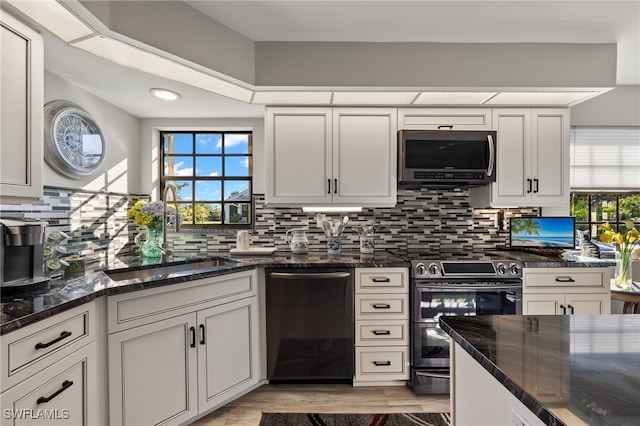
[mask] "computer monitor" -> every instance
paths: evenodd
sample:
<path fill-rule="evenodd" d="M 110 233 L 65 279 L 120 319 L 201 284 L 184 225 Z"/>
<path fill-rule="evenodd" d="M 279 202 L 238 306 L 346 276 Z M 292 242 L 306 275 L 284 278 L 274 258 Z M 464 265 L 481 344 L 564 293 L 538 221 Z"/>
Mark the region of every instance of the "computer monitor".
<path fill-rule="evenodd" d="M 517 248 L 542 248 L 571 249 L 575 248 L 575 217 L 511 217 L 509 223 L 510 243 L 510 247 Z"/>

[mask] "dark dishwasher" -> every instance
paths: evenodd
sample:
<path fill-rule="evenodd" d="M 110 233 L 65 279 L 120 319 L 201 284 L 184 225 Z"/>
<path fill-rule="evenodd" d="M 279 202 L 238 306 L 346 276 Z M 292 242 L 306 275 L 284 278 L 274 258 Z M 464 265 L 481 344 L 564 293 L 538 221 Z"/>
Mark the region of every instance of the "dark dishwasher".
<path fill-rule="evenodd" d="M 267 377 L 271 383 L 352 383 L 354 371 L 354 283 L 353 270 L 349 268 L 277 269 L 267 268 L 266 273 L 267 367 Z"/>

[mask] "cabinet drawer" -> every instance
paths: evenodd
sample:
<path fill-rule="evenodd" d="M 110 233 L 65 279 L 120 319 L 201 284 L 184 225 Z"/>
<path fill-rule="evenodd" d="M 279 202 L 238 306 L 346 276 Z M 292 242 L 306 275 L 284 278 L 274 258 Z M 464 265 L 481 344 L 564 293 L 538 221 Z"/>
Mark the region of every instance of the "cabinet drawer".
<path fill-rule="evenodd" d="M 41 424 L 71 425 L 76 426 L 96 424 L 95 415 L 96 407 L 89 405 L 93 397 L 89 389 L 90 381 L 95 381 L 94 366 L 89 364 L 94 362 L 93 345 L 89 345 L 61 361 L 52 365 L 48 369 L 33 376 L 1 395 L 1 405 L 4 410 L 2 418 L 2 425 Z"/>
<path fill-rule="evenodd" d="M 369 295 L 356 294 L 355 298 L 356 302 L 356 319 L 373 319 L 377 318 L 396 319 L 409 319 L 408 304 L 408 295 L 397 295 L 393 294 L 385 295 L 379 295 L 375 294 Z"/>
<path fill-rule="evenodd" d="M 193 281 L 188 283 L 112 296 L 108 297 L 108 332 L 111 333 L 146 324 L 166 318 L 194 311 L 203 304 L 215 302 L 224 303 L 255 295 L 257 282 L 255 269 L 254 270 Z"/>
<path fill-rule="evenodd" d="M 2 367 L 3 371 L 2 390 L 5 390 L 35 373 L 43 369 L 93 340 L 93 320 L 94 304 L 90 303 L 36 323 L 15 331 L 3 337 L 2 350 L 3 354 Z"/>
<path fill-rule="evenodd" d="M 599 288 L 608 289 L 609 285 L 608 280 L 605 279 L 605 272 L 601 271 L 582 271 L 577 268 L 564 268 L 558 270 L 543 272 L 525 272 L 523 276 L 523 284 L 525 289 L 530 288 L 542 287 L 567 288 L 578 287 Z"/>
<path fill-rule="evenodd" d="M 356 348 L 356 381 L 363 381 L 404 380 L 408 379 L 409 367 L 408 346 L 399 347 L 381 348 L 377 347 L 367 348 Z"/>
<path fill-rule="evenodd" d="M 356 346 L 370 346 L 403 345 L 408 345 L 409 341 L 408 332 L 409 324 L 408 320 L 404 320 L 368 321 L 361 320 L 356 322 Z"/>
<path fill-rule="evenodd" d="M 408 268 L 360 268 L 356 270 L 356 293 L 404 293 L 408 292 Z"/>

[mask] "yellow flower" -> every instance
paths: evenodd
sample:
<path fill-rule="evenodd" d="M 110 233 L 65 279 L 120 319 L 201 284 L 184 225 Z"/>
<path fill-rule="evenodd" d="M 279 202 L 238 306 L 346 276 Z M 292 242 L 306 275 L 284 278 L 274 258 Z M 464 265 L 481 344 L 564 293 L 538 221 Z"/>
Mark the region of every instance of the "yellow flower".
<path fill-rule="evenodd" d="M 132 221 L 139 226 L 146 226 L 158 219 L 152 215 L 146 213 L 142 211 L 142 207 L 147 203 L 142 200 L 138 200 L 127 212 L 127 218 Z"/>
<path fill-rule="evenodd" d="M 636 229 L 633 221 L 629 220 L 623 221 L 627 229 L 624 235 L 619 232 L 614 232 L 611 226 L 608 222 L 597 227 L 604 232 L 602 232 L 599 237 L 600 241 L 609 244 L 615 242 L 617 246 L 616 249 L 624 254 L 630 253 L 636 245 L 637 246 L 640 242 L 640 232 Z"/>

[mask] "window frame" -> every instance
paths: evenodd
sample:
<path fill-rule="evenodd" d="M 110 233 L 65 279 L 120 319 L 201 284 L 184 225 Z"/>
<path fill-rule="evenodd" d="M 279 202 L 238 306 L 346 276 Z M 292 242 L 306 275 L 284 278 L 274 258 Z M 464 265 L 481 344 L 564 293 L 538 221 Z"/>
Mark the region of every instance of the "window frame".
<path fill-rule="evenodd" d="M 200 203 L 214 204 L 220 204 L 221 223 L 183 223 L 183 227 L 187 228 L 232 229 L 253 229 L 255 221 L 255 203 L 253 195 L 253 130 L 234 130 L 200 129 L 198 130 L 159 130 L 159 153 L 160 199 L 164 197 L 165 188 L 168 183 L 179 181 L 190 181 L 192 186 L 192 199 L 188 201 L 177 200 L 178 205 L 190 204 L 195 212 L 195 206 Z M 194 165 L 194 173 L 190 176 L 165 176 L 165 158 L 164 141 L 167 134 L 184 134 L 191 135 L 193 145 L 191 154 L 174 153 L 173 156 L 191 157 Z M 243 223 L 228 223 L 224 222 L 225 212 L 225 206 L 234 203 L 224 200 L 224 181 L 248 181 L 249 185 L 248 194 L 248 201 L 241 202 L 248 206 L 249 212 L 247 216 L 249 222 Z M 195 144 L 197 134 L 221 134 L 223 143 L 220 154 L 197 154 Z M 198 201 L 195 194 L 195 183 L 199 181 L 209 181 L 220 182 L 221 194 L 221 201 Z M 221 176 L 196 176 L 195 171 L 196 160 L 198 157 L 205 158 L 213 158 L 217 157 L 221 159 Z M 248 135 L 248 152 L 239 154 L 226 154 L 224 141 L 225 135 Z M 248 176 L 225 176 L 225 158 L 248 157 Z"/>
<path fill-rule="evenodd" d="M 632 196 L 640 196 L 640 191 L 636 190 L 624 191 L 596 191 L 574 190 L 570 192 L 570 214 L 575 217 L 575 214 L 573 209 L 575 196 L 587 196 L 587 221 L 579 220 L 576 216 L 576 231 L 582 225 L 587 225 L 587 230 L 589 230 L 591 239 L 597 239 L 599 234 L 591 231 L 599 226 L 607 222 L 611 224 L 612 228 L 616 232 L 625 231 L 620 228 L 624 225 L 623 220 L 633 220 L 637 224 L 640 218 L 620 219 L 620 199 Z M 592 220 L 592 205 L 594 196 L 606 196 L 615 197 L 616 206 L 615 211 L 615 220 Z"/>

